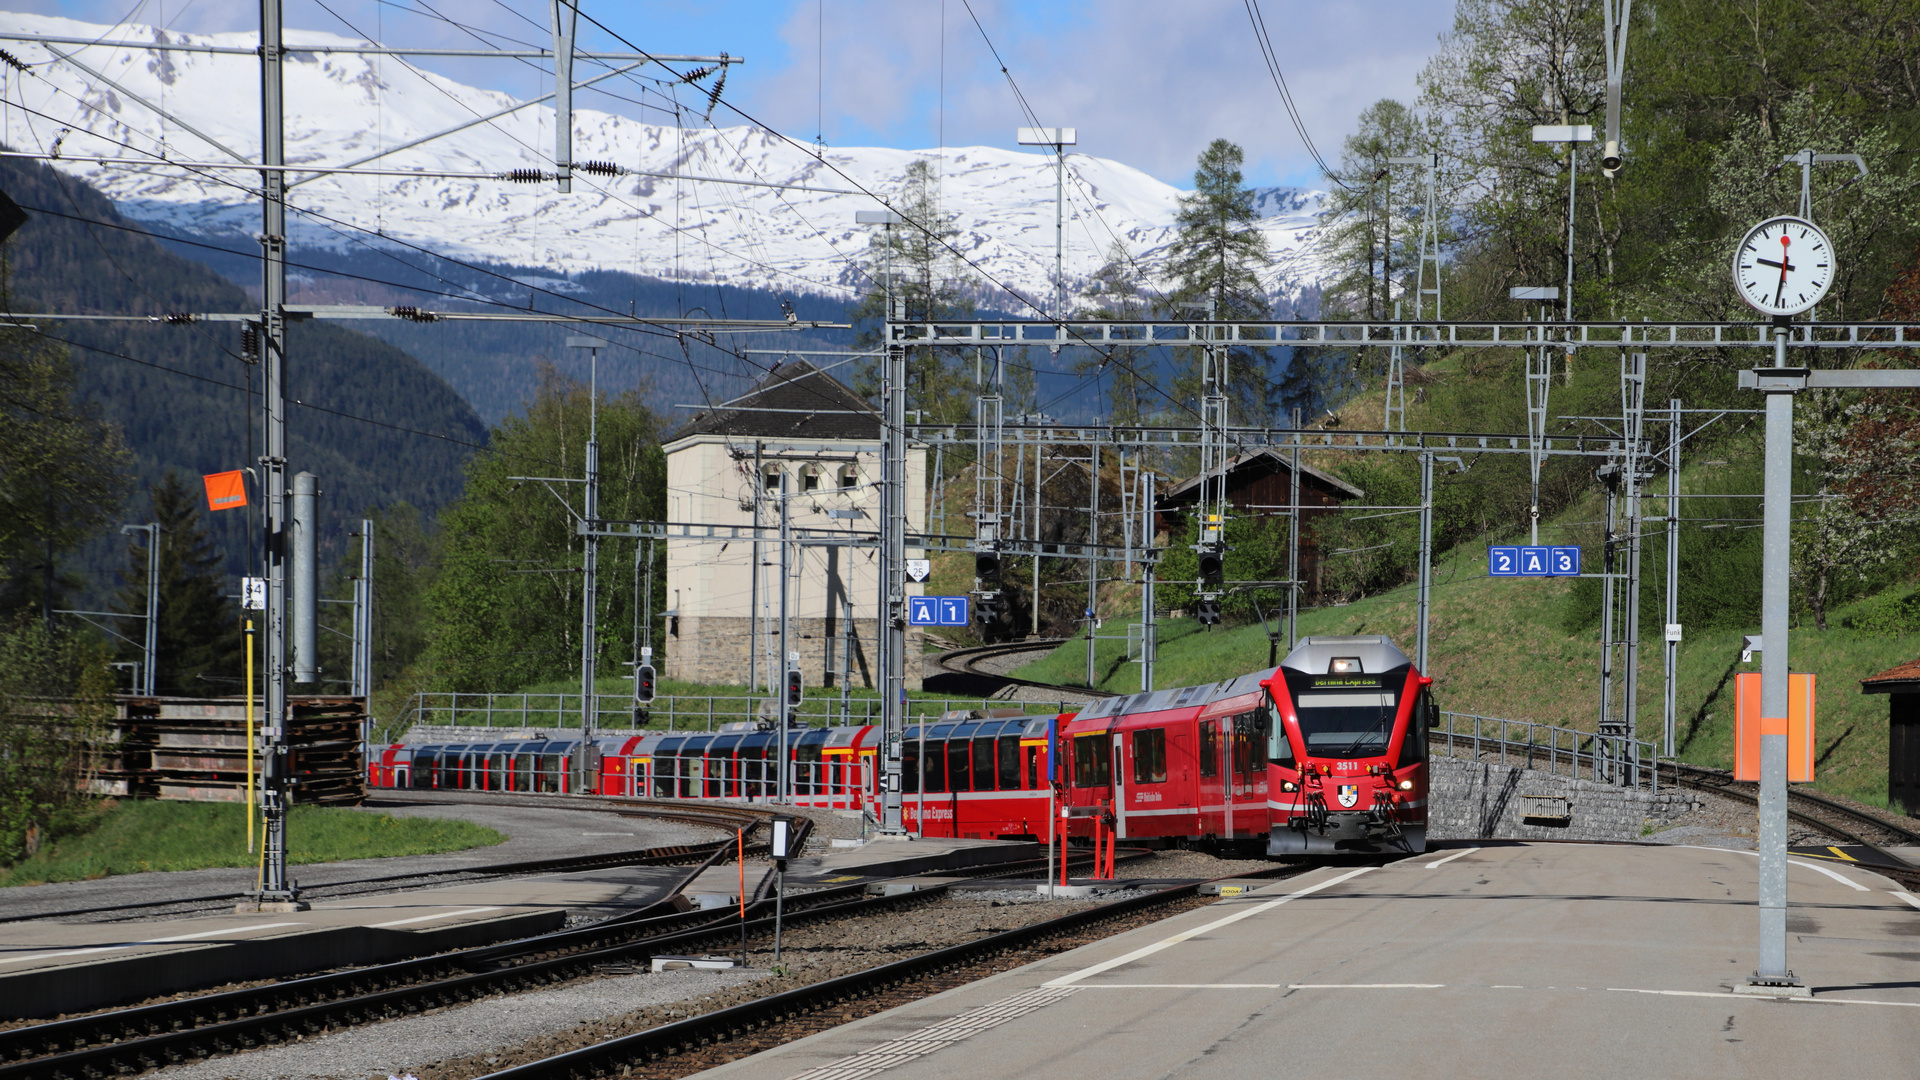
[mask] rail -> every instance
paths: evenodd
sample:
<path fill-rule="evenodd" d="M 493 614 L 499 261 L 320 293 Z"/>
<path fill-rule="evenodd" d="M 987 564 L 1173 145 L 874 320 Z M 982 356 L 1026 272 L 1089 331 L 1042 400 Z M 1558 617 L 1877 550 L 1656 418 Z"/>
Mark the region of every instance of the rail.
<path fill-rule="evenodd" d="M 1442 710 L 1442 723 L 1429 730 L 1429 747 L 1437 747 L 1444 740 L 1445 756 L 1495 760 L 1502 765 L 1513 765 L 1589 779 L 1659 793 L 1656 749 L 1654 742 L 1619 736 L 1608 736 L 1557 726 Z"/>
<path fill-rule="evenodd" d="M 459 726 L 580 730 L 583 696 L 577 693 L 507 693 L 423 692 L 414 694 L 398 718 L 400 730 L 416 726 Z M 766 719 L 763 709 L 773 698 L 753 695 L 663 695 L 639 709 L 627 697 L 595 694 L 593 708 L 598 730 L 718 731 L 721 724 Z M 809 697 L 794 709 L 797 719 L 811 726 L 875 724 L 880 720 L 882 702 L 877 698 Z M 908 723 L 937 719 L 948 711 L 987 707 L 1018 708 L 1035 715 L 1074 711 L 1085 703 L 1073 701 L 1044 702 L 992 701 L 974 698 L 910 698 L 907 704 Z"/>

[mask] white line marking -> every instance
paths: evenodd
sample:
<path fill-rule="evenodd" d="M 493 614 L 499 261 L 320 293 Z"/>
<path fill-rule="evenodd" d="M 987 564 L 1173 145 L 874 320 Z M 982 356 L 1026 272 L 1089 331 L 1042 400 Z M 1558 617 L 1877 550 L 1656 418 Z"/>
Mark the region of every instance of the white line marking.
<path fill-rule="evenodd" d="M 1435 869 L 1449 862 L 1481 849 L 1477 847 L 1469 847 L 1437 860 L 1426 864 L 1426 869 Z"/>
<path fill-rule="evenodd" d="M 1625 992 L 1650 995 L 1713 998 L 1727 1000 L 1744 1000 L 1831 1003 L 1854 1005 L 1871 1005 L 1897 1007 L 1920 1008 L 1920 1002 L 1898 1002 L 1863 999 L 1850 999 L 1822 996 L 1807 998 L 1777 998 L 1771 999 L 1754 995 L 1737 995 L 1727 991 L 1712 992 L 1640 989 L 1636 988 L 1607 988 L 1613 992 Z"/>
<path fill-rule="evenodd" d="M 1920 908 L 1920 899 L 1906 892 L 1895 890 L 1891 894 L 1916 908 Z"/>
<path fill-rule="evenodd" d="M 243 927 L 213 930 L 168 937 L 127 942 L 104 946 L 54 952 L 39 953 L 1 958 L 0 963 L 10 963 L 93 954 L 124 949 L 264 930 L 304 925 L 298 922 L 280 922 Z"/>
<path fill-rule="evenodd" d="M 580 835 L 584 837 L 634 837 L 636 834 L 632 832 L 584 832 Z"/>
<path fill-rule="evenodd" d="M 1871 891 L 1868 886 L 1862 885 L 1825 866 L 1819 864 L 1789 858 L 1789 864 L 1817 871 L 1843 884 L 1856 891 Z M 1675 845 L 1689 847 L 1699 850 L 1722 851 L 1747 854 L 1757 858 L 1759 853 L 1740 849 L 1708 847 L 1703 845 Z"/>
<path fill-rule="evenodd" d="M 1384 984 L 1289 984 L 1288 989 L 1305 989 L 1427 989 L 1444 988 L 1446 984 L 1382 983 Z"/>
<path fill-rule="evenodd" d="M 387 928 L 440 919 L 468 915 L 497 910 L 501 910 L 501 906 L 486 906 L 419 916 L 375 924 L 371 924 L 372 928 Z"/>
<path fill-rule="evenodd" d="M 1192 938 L 1277 907 L 1289 902 L 1344 882 L 1370 871 L 1375 867 L 1361 867 L 1279 898 L 1246 908 L 1220 919 L 1136 950 L 1124 955 L 1089 967 L 1042 984 L 1047 987 L 1067 986 L 1086 978 L 1132 962 Z"/>

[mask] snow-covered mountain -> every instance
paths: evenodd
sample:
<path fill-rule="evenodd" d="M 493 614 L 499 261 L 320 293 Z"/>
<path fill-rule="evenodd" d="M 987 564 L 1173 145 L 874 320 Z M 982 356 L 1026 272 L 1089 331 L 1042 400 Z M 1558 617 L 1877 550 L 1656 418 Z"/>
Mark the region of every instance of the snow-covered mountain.
<path fill-rule="evenodd" d="M 866 189 L 891 198 L 914 159 L 936 159 L 943 210 L 954 216 L 955 244 L 988 280 L 1037 298 L 1049 295 L 1054 246 L 1054 175 L 1050 156 L 992 147 L 921 150 L 830 148 L 823 154 L 753 127 L 698 127 L 706 95 L 682 90 L 696 105 L 684 127 L 656 125 L 576 107 L 574 160 L 611 162 L 625 170 L 750 181 L 763 186 L 639 176 L 577 176 L 572 193 L 481 177 L 304 175 L 291 191 L 293 243 L 348 249 L 390 237 L 455 257 L 550 268 L 559 277 L 592 269 L 844 297 L 860 282 L 871 227 L 854 225 L 855 211 L 879 208 L 873 197 L 805 189 Z M 88 46 L 7 42 L 6 49 L 31 67 L 27 74 L 6 73 L 5 140 L 15 150 L 59 154 L 58 168 L 101 188 L 130 218 L 192 233 L 252 235 L 259 227 L 256 172 L 99 164 L 89 158 L 200 163 L 258 159 L 259 144 L 257 61 L 250 55 L 164 52 L 145 47 L 157 42 L 254 48 L 253 34 L 184 35 L 131 23 L 113 27 L 9 12 L 0 21 L 9 32 L 99 42 Z M 293 163 L 339 166 L 509 108 L 516 99 L 412 68 L 393 58 L 295 51 L 286 71 L 287 157 Z M 1070 155 L 1067 277 L 1084 281 L 1118 241 L 1153 275 L 1171 238 L 1179 190 L 1117 161 Z M 554 111 L 536 105 L 381 158 L 366 168 L 481 174 L 552 167 Z M 1257 192 L 1263 227 L 1276 258 L 1268 279 L 1276 296 L 1289 296 L 1321 277 L 1313 242 L 1322 192 L 1276 187 Z M 365 44 L 322 32 L 289 32 L 290 46 Z"/>

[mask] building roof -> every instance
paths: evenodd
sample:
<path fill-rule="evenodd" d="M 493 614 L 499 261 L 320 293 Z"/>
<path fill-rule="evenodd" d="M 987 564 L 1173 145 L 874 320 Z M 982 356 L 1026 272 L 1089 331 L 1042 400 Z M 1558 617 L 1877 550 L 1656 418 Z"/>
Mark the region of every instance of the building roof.
<path fill-rule="evenodd" d="M 1292 466 L 1288 458 L 1269 449 L 1259 449 L 1237 455 L 1227 463 L 1228 485 L 1232 487 L 1236 481 L 1248 478 L 1247 474 L 1257 474 L 1289 471 Z M 1316 488 L 1338 499 L 1357 499 L 1365 497 L 1364 491 L 1303 462 L 1299 465 L 1302 485 Z M 1176 485 L 1159 497 L 1158 506 L 1165 507 L 1197 501 L 1201 477 L 1197 475 Z"/>
<path fill-rule="evenodd" d="M 802 358 L 780 364 L 746 394 L 697 414 L 669 438 L 668 443 L 704 434 L 734 437 L 879 441 L 881 433 L 881 414 L 839 381 Z"/>
<path fill-rule="evenodd" d="M 1920 658 L 1899 665 L 1880 673 L 1861 680 L 1862 693 L 1920 693 Z"/>

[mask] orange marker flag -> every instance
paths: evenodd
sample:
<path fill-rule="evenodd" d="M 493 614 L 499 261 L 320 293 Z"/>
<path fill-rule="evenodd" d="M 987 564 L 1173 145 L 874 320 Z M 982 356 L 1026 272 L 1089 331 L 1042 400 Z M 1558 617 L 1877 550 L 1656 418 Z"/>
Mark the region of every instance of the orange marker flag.
<path fill-rule="evenodd" d="M 217 511 L 245 507 L 247 500 L 244 470 L 224 472 L 203 476 L 210 511 Z"/>

